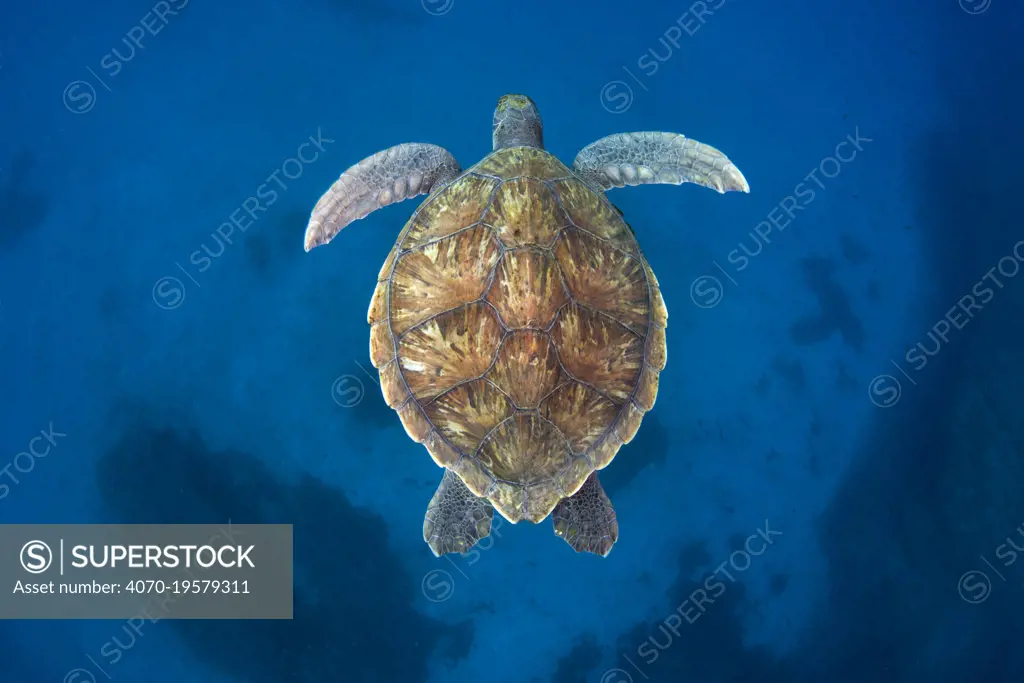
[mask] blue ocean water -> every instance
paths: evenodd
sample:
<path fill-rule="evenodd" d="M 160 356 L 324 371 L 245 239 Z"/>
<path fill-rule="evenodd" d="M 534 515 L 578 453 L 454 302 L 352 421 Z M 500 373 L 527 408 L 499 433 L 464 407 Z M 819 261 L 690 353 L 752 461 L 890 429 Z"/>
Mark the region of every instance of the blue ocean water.
<path fill-rule="evenodd" d="M 112 0 L 106 3 L 7 3 L 0 15 L 0 523 L 286 523 L 295 525 L 295 618 L 282 621 L 0 621 L 0 683 L 409 681 L 586 682 L 1021 681 L 1024 677 L 1024 495 L 1024 411 L 1021 406 L 1024 227 L 1018 213 L 1023 141 L 1019 118 L 1024 8 L 1009 0 L 754 2 L 748 0 L 478 3 L 467 0 Z M 546 147 L 568 164 L 580 148 L 610 133 L 654 130 L 677 131 L 723 150 L 745 174 L 752 192 L 721 195 L 691 184 L 611 190 L 658 276 L 669 311 L 668 357 L 656 408 L 601 478 L 617 512 L 621 538 L 608 558 L 577 555 L 544 524 L 502 524 L 468 556 L 436 559 L 421 538 L 423 515 L 441 473 L 382 400 L 368 357 L 367 308 L 381 264 L 418 199 L 377 211 L 308 255 L 301 242 L 312 205 L 342 171 L 371 153 L 405 141 L 439 143 L 467 167 L 489 152 L 491 113 L 501 94 L 529 94 L 542 112 Z M 268 210 L 234 224 L 256 196 Z"/>

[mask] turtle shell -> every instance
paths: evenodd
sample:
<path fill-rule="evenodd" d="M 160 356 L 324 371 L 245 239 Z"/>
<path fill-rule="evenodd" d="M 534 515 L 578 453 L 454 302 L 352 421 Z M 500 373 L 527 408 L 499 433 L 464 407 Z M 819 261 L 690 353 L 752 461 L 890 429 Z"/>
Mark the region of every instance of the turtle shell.
<path fill-rule="evenodd" d="M 424 202 L 407 223 L 380 272 L 368 314 L 371 361 L 379 371 L 385 402 L 397 411 L 410 438 L 424 445 L 437 464 L 453 470 L 477 496 L 486 497 L 507 521 L 543 521 L 561 499 L 577 492 L 591 473 L 608 465 L 623 444 L 631 440 L 656 399 L 659 372 L 665 367 L 667 312 L 655 277 L 620 212 L 547 151 L 527 147 L 498 149 Z"/>

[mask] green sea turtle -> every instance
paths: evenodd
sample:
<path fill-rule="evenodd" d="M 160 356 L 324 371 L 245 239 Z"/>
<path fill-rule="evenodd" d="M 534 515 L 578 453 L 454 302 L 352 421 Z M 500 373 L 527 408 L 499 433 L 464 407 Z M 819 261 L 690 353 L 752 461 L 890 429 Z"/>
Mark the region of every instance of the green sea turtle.
<path fill-rule="evenodd" d="M 625 185 L 694 183 L 719 191 L 750 191 L 744 177 L 722 152 L 677 133 L 645 132 L 611 135 L 583 148 L 570 169 L 543 148 L 541 119 L 534 103 L 522 94 L 501 96 L 493 115 L 493 152 L 466 171 L 447 150 L 431 144 L 406 143 L 378 152 L 346 170 L 315 205 L 305 235 L 305 250 L 328 243 L 347 225 L 384 206 L 422 194 L 430 194 L 410 217 L 381 269 L 369 309 L 370 353 L 387 404 L 397 412 L 409 437 L 422 444 L 445 473 L 427 509 L 422 535 L 435 555 L 466 551 L 489 534 L 494 508 L 511 523 L 524 519 L 537 523 L 552 515 L 555 531 L 576 550 L 608 555 L 619 534 L 615 512 L 596 475 L 637 432 L 644 414 L 655 405 L 659 373 L 665 366 L 667 313 L 658 282 L 622 215 L 605 197 L 604 191 Z"/>

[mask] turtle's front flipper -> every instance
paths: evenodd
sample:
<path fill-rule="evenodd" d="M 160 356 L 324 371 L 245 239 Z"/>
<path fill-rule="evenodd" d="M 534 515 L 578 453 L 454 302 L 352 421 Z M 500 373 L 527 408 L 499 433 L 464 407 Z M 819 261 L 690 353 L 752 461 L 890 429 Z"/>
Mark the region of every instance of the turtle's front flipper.
<path fill-rule="evenodd" d="M 460 172 L 460 165 L 449 152 L 439 146 L 419 143 L 407 143 L 378 152 L 346 170 L 321 198 L 313 209 L 305 235 L 305 251 L 327 243 L 339 232 L 350 223 L 367 215 L 378 208 L 429 192 L 455 178 Z"/>
<path fill-rule="evenodd" d="M 712 147 L 675 133 L 655 132 L 638 132 L 612 135 L 598 140 L 581 150 L 574 161 L 574 170 L 592 186 L 605 190 L 618 187 L 646 184 L 679 184 L 690 182 L 724 193 L 728 191 L 749 192 L 749 185 L 742 174 L 723 153 Z"/>
<path fill-rule="evenodd" d="M 578 552 L 585 551 L 607 556 L 618 538 L 618 527 L 615 512 L 597 477 L 597 472 L 593 472 L 576 494 L 561 501 L 552 512 L 555 533 L 566 541 Z"/>
<path fill-rule="evenodd" d="M 455 473 L 446 469 L 444 476 L 430 503 L 424 520 L 423 535 L 435 556 L 456 552 L 463 553 L 467 552 L 481 539 L 487 537 L 490 533 L 494 509 L 487 499 L 475 496 Z"/>

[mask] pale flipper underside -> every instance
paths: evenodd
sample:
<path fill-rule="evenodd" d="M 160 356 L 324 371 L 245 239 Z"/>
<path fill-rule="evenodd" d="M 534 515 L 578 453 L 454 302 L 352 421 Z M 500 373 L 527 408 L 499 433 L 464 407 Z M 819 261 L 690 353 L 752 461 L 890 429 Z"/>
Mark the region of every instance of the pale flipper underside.
<path fill-rule="evenodd" d="M 688 138 L 682 134 L 659 132 L 633 132 L 613 135 L 600 139 L 581 150 L 574 161 L 574 170 L 587 182 L 596 188 L 607 190 L 617 187 L 647 184 L 671 184 L 694 183 L 724 193 L 728 191 L 749 192 L 749 185 L 741 172 L 722 152 L 710 146 Z"/>
<path fill-rule="evenodd" d="M 460 172 L 460 165 L 449 152 L 439 146 L 419 143 L 405 143 L 376 153 L 346 170 L 317 203 L 312 212 L 305 234 L 304 246 L 306 251 L 329 242 L 345 227 L 354 221 L 365 217 L 376 209 L 422 194 L 429 193 L 454 179 Z"/>

